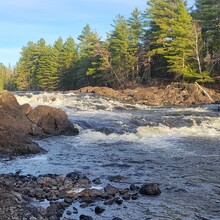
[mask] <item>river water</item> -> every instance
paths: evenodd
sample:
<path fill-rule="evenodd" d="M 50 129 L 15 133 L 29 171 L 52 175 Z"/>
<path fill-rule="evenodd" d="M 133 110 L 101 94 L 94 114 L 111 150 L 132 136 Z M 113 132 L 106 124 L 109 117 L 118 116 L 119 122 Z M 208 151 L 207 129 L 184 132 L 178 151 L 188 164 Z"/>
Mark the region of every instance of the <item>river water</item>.
<path fill-rule="evenodd" d="M 138 185 L 148 182 L 159 182 L 162 193 L 156 197 L 142 197 L 137 200 L 124 202 L 122 206 L 111 206 L 100 216 L 95 216 L 97 220 L 110 219 L 114 216 L 127 220 L 150 219 L 220 219 L 220 116 L 220 112 L 216 111 L 217 107 L 213 105 L 209 105 L 192 108 L 152 107 L 141 105 L 134 105 L 118 102 L 91 94 L 57 93 L 25 93 L 19 92 L 16 96 L 20 104 L 28 103 L 34 106 L 41 104 L 63 108 L 66 112 L 70 120 L 79 128 L 80 132 L 78 136 L 57 136 L 38 141 L 39 145 L 46 149 L 49 153 L 28 157 L 18 158 L 12 161 L 0 162 L 1 173 L 13 173 L 20 169 L 22 174 L 30 174 L 37 175 L 51 173 L 64 174 L 75 171 L 85 174 L 91 179 L 100 177 L 103 185 L 110 183 L 115 186 L 126 187 L 133 183 Z M 89 215 L 90 210 L 86 211 Z"/>

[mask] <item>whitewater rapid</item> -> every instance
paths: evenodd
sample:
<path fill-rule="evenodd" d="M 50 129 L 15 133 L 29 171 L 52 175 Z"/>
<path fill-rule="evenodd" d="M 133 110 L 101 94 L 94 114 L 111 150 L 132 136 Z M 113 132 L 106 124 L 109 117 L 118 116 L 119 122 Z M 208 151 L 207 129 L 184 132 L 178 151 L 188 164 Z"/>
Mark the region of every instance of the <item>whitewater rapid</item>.
<path fill-rule="evenodd" d="M 87 175 L 90 179 L 101 177 L 103 185 L 109 183 L 113 185 L 127 187 L 131 184 L 140 184 L 144 182 L 157 182 L 161 185 L 162 193 L 158 198 L 142 198 L 137 201 L 128 201 L 125 208 L 111 207 L 109 213 L 105 211 L 105 215 L 95 219 L 111 219 L 111 212 L 117 213 L 118 217 L 131 220 L 148 218 L 153 219 L 220 219 L 220 168 L 220 113 L 215 105 L 210 105 L 186 108 L 166 107 L 155 107 L 136 104 L 123 103 L 93 94 L 79 94 L 58 92 L 54 93 L 43 93 L 37 92 L 33 93 L 17 92 L 16 97 L 20 104 L 28 103 L 33 107 L 40 105 L 47 105 L 64 109 L 70 120 L 80 131 L 79 136 L 62 136 L 52 137 L 38 141 L 39 145 L 46 149 L 49 153 L 29 157 L 17 158 L 12 161 L 0 162 L 1 173 L 15 172 L 20 169 L 22 174 L 30 174 L 37 175 L 49 173 L 65 174 L 73 171 L 77 171 Z M 112 182 L 113 177 L 121 176 Z"/>

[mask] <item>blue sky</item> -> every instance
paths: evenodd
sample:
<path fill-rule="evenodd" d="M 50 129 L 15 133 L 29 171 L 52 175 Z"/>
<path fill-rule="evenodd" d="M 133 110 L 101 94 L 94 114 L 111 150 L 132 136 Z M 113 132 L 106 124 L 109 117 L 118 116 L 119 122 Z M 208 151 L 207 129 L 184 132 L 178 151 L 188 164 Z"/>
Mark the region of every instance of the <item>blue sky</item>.
<path fill-rule="evenodd" d="M 80 33 L 81 33 L 82 29 L 87 23 L 90 24 L 91 28 L 96 29 L 100 36 L 106 37 L 105 35 L 111 28 L 112 21 L 118 13 L 128 17 L 134 8 L 137 7 L 142 11 L 146 8 L 146 0 L 74 0 L 1 0 L 0 5 L 0 61 L 6 65 L 10 64 L 15 65 L 19 58 L 21 49 L 24 46 L 30 41 L 36 42 L 38 40 L 42 37 L 47 41 L 45 42 L 52 44 L 60 36 L 64 39 L 71 35 L 75 40 Z M 194 0 L 188 0 L 190 6 Z"/>

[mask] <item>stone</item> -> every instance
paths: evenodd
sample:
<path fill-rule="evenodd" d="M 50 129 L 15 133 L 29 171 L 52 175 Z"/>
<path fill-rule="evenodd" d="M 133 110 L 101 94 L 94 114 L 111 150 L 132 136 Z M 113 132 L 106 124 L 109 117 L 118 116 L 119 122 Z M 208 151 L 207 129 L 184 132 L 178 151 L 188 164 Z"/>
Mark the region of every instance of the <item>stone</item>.
<path fill-rule="evenodd" d="M 135 184 L 131 184 L 130 186 L 130 190 L 135 191 L 133 190 L 137 190 L 141 187 L 136 186 Z"/>
<path fill-rule="evenodd" d="M 205 88 L 205 91 L 212 97 L 213 101 L 207 97 L 202 90 L 198 88 L 198 86 L 194 84 L 184 83 L 173 83 L 169 85 L 162 84 L 160 85 L 151 85 L 143 87 L 138 87 L 130 89 L 118 90 L 113 90 L 112 88 L 102 87 L 94 87 L 88 86 L 75 91 L 73 92 L 84 93 L 93 93 L 97 94 L 101 96 L 106 96 L 112 98 L 116 100 L 124 101 L 132 103 L 142 103 L 148 105 L 165 105 L 188 106 L 196 104 L 212 103 L 220 100 L 220 96 L 219 92 L 211 89 Z"/>
<path fill-rule="evenodd" d="M 73 200 L 72 198 L 64 198 L 64 202 L 70 204 L 74 201 Z"/>
<path fill-rule="evenodd" d="M 31 108 L 29 104 L 19 105 L 15 97 L 11 92 L 4 91 L 0 93 L 0 156 L 12 156 L 32 154 L 47 152 L 38 146 L 38 144 L 32 141 L 31 138 L 32 135 L 39 137 L 44 137 L 48 135 L 52 135 L 65 134 L 73 135 L 78 134 L 78 130 L 74 127 L 68 119 L 67 115 L 63 110 L 46 106 L 39 106 L 34 109 Z"/>
<path fill-rule="evenodd" d="M 22 105 L 21 104 L 21 109 L 24 114 L 26 115 L 31 111 L 33 110 L 31 106 L 29 106 L 31 105 L 27 103 Z"/>
<path fill-rule="evenodd" d="M 148 195 L 153 196 L 161 194 L 161 191 L 159 187 L 159 184 L 155 183 L 145 183 L 145 184 L 141 186 L 140 191 L 139 189 L 140 194 L 144 195 Z"/>
<path fill-rule="evenodd" d="M 116 204 L 121 205 L 123 202 L 123 200 L 119 198 L 116 198 L 115 201 Z"/>
<path fill-rule="evenodd" d="M 107 200 L 104 202 L 104 205 L 113 205 L 113 203 L 117 201 L 117 198 L 111 198 Z"/>
<path fill-rule="evenodd" d="M 67 210 L 66 213 L 67 215 L 71 215 L 73 213 L 69 210 Z"/>
<path fill-rule="evenodd" d="M 95 208 L 95 212 L 96 214 L 100 214 L 104 212 L 105 210 L 106 209 L 100 206 L 96 206 Z"/>
<path fill-rule="evenodd" d="M 38 126 L 41 127 L 46 134 L 72 134 L 70 135 L 78 134 L 78 130 L 71 124 L 65 112 L 61 109 L 49 107 L 49 106 L 40 105 L 36 107 L 36 108 L 29 112 L 27 116 L 29 120 Z"/>
<path fill-rule="evenodd" d="M 93 218 L 92 217 L 87 215 L 81 214 L 80 216 L 80 220 L 93 220 Z"/>
<path fill-rule="evenodd" d="M 96 179 L 92 180 L 93 183 L 99 185 L 97 184 L 101 184 L 101 182 L 100 178 L 94 178 Z"/>
<path fill-rule="evenodd" d="M 78 214 L 78 209 L 75 207 L 73 207 L 73 214 Z"/>
<path fill-rule="evenodd" d="M 117 188 L 109 184 L 104 188 L 104 191 L 108 193 L 110 195 L 111 195 L 115 196 L 119 191 Z"/>

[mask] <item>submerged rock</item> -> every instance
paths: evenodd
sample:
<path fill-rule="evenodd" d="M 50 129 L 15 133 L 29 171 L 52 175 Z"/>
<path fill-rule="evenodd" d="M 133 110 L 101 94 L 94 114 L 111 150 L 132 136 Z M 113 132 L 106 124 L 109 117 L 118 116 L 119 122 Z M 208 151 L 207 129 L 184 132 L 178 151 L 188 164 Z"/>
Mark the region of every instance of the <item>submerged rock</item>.
<path fill-rule="evenodd" d="M 104 212 L 105 210 L 106 209 L 100 206 L 96 206 L 95 208 L 95 212 L 96 214 L 100 214 Z"/>
<path fill-rule="evenodd" d="M 155 183 L 145 183 L 145 184 L 141 186 L 140 191 L 139 189 L 140 194 L 147 195 L 148 195 L 152 196 L 161 194 L 161 191 L 159 187 L 159 184 Z"/>
<path fill-rule="evenodd" d="M 80 220 L 92 220 L 94 219 L 90 216 L 86 215 L 81 214 L 83 215 L 80 215 Z"/>

